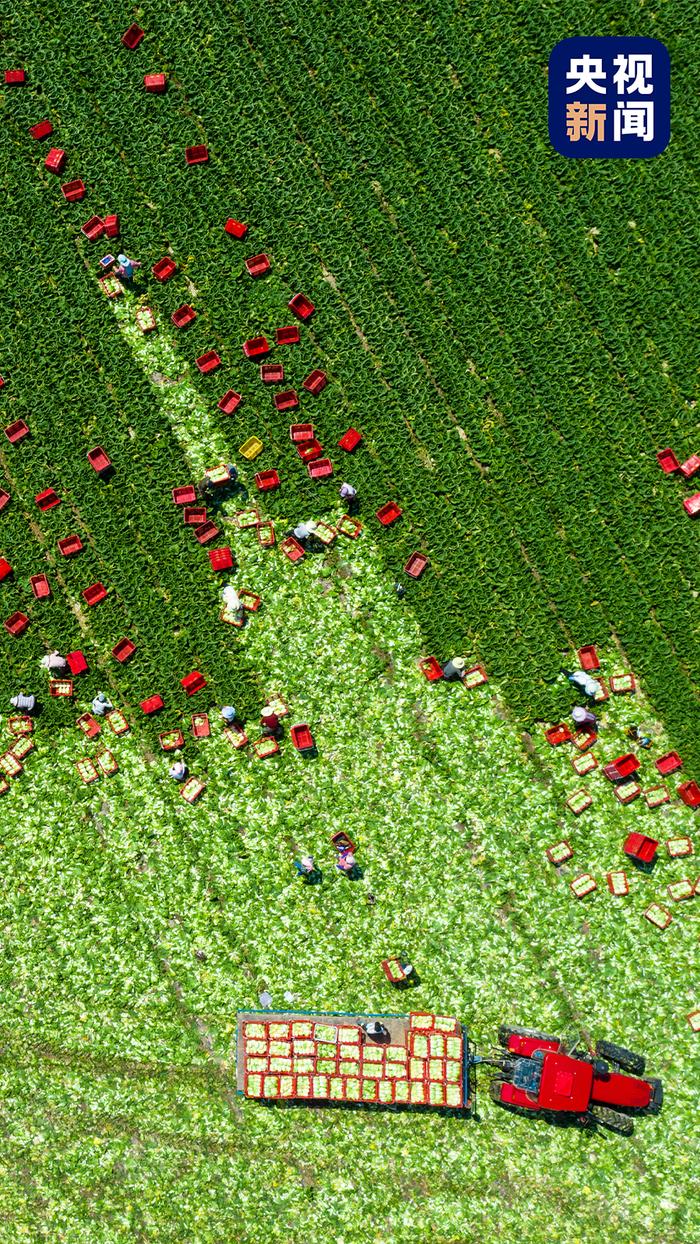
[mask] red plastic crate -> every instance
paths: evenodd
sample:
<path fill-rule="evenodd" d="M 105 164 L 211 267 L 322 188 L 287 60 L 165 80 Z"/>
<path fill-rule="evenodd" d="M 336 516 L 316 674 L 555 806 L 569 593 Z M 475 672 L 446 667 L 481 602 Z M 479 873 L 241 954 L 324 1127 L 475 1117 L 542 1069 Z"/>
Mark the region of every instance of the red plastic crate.
<path fill-rule="evenodd" d="M 268 520 L 257 524 L 257 530 L 258 542 L 264 547 L 270 547 L 274 546 L 276 538 L 275 534 L 275 530 L 273 522 Z"/>
<path fill-rule="evenodd" d="M 320 479 L 329 478 L 333 473 L 333 465 L 330 459 L 319 457 L 317 460 L 307 463 L 307 473 L 311 479 Z"/>
<path fill-rule="evenodd" d="M 2 511 L 9 502 L 11 498 L 10 494 L 4 490 L 0 489 L 0 511 Z"/>
<path fill-rule="evenodd" d="M 227 415 L 234 414 L 242 400 L 242 395 L 230 388 L 217 404 L 218 409 Z"/>
<path fill-rule="evenodd" d="M 612 765 L 620 778 L 625 778 L 636 772 L 640 767 L 640 760 L 632 753 L 626 753 L 614 759 Z"/>
<path fill-rule="evenodd" d="M 209 719 L 206 713 L 194 714 L 191 718 L 191 725 L 193 736 L 197 739 L 209 737 L 211 733 L 211 729 Z"/>
<path fill-rule="evenodd" d="M 700 468 L 700 455 L 695 454 L 680 465 L 680 470 L 684 477 L 688 479 L 695 475 Z"/>
<path fill-rule="evenodd" d="M 295 390 L 286 390 L 274 395 L 273 402 L 276 409 L 281 412 L 293 409 L 299 406 L 299 401 L 298 396 Z"/>
<path fill-rule="evenodd" d="M 247 225 L 232 218 L 228 218 L 224 226 L 226 232 L 230 235 L 240 240 L 244 239 L 247 233 L 248 229 Z"/>
<path fill-rule="evenodd" d="M 57 541 L 59 551 L 63 557 L 68 557 L 75 555 L 83 549 L 83 545 L 80 537 L 76 534 L 72 534 Z"/>
<path fill-rule="evenodd" d="M 77 675 L 88 671 L 88 665 L 82 650 L 76 650 L 65 655 L 66 659 L 71 675 Z"/>
<path fill-rule="evenodd" d="M 308 320 L 314 312 L 315 308 L 313 303 L 304 294 L 298 293 L 292 297 L 288 304 L 289 309 L 300 319 L 304 321 Z"/>
<path fill-rule="evenodd" d="M 680 465 L 674 453 L 669 447 L 657 452 L 657 460 L 664 473 L 672 473 L 680 469 Z"/>
<path fill-rule="evenodd" d="M 418 666 L 421 671 L 429 681 L 436 681 L 444 677 L 444 673 L 440 664 L 434 656 L 430 656 L 420 660 Z"/>
<path fill-rule="evenodd" d="M 221 364 L 221 360 L 216 351 L 210 351 L 205 354 L 198 357 L 195 361 L 197 367 L 202 374 L 206 374 L 218 368 Z"/>
<path fill-rule="evenodd" d="M 86 589 L 81 593 L 88 606 L 93 606 L 105 599 L 108 593 L 102 583 L 98 581 Z"/>
<path fill-rule="evenodd" d="M 338 442 L 338 446 L 347 452 L 352 452 L 361 442 L 363 438 L 361 434 L 351 426 Z"/>
<path fill-rule="evenodd" d="M 164 702 L 161 696 L 157 694 L 151 696 L 140 702 L 140 706 L 145 715 L 150 715 L 161 710 L 164 706 Z"/>
<path fill-rule="evenodd" d="M 76 725 L 85 735 L 89 740 L 100 734 L 101 730 L 100 724 L 88 711 L 77 718 Z"/>
<path fill-rule="evenodd" d="M 273 469 L 268 470 L 256 473 L 255 478 L 256 487 L 261 491 L 269 491 L 279 487 L 280 483 L 278 472 Z"/>
<path fill-rule="evenodd" d="M 263 383 L 281 383 L 284 379 L 284 368 L 282 364 L 265 364 L 260 367 L 260 378 Z"/>
<path fill-rule="evenodd" d="M 265 274 L 271 269 L 271 264 L 268 256 L 264 253 L 260 253 L 245 260 L 245 266 L 250 276 L 255 278 Z"/>
<path fill-rule="evenodd" d="M 98 240 L 105 232 L 105 222 L 98 215 L 94 215 L 82 225 L 80 230 L 87 239 L 91 241 Z"/>
<path fill-rule="evenodd" d="M 51 590 L 48 578 L 45 574 L 41 573 L 30 577 L 30 583 L 33 594 L 36 599 L 45 599 L 51 595 Z"/>
<path fill-rule="evenodd" d="M 285 345 L 298 343 L 300 339 L 300 330 L 296 325 L 282 327 L 276 330 L 275 335 L 275 340 L 277 345 Z"/>
<path fill-rule="evenodd" d="M 376 516 L 382 525 L 387 526 L 392 524 L 401 516 L 402 511 L 396 503 L 390 501 L 376 511 Z"/>
<path fill-rule="evenodd" d="M 38 508 L 43 512 L 51 509 L 62 503 L 60 499 L 53 488 L 48 488 L 35 497 L 35 502 Z"/>
<path fill-rule="evenodd" d="M 166 83 L 167 81 L 165 73 L 152 73 L 144 75 L 144 86 L 147 92 L 152 93 L 163 93 L 166 89 Z"/>
<path fill-rule="evenodd" d="M 270 347 L 264 335 L 245 340 L 242 347 L 245 356 L 249 358 L 259 358 L 269 353 Z"/>
<path fill-rule="evenodd" d="M 678 795 L 684 804 L 689 807 L 694 809 L 700 806 L 700 786 L 694 781 L 688 781 L 678 786 L 677 791 Z"/>
<path fill-rule="evenodd" d="M 53 679 L 49 681 L 49 693 L 52 697 L 61 698 L 72 698 L 74 693 L 73 682 L 69 679 Z"/>
<path fill-rule="evenodd" d="M 48 120 L 44 120 L 28 128 L 32 139 L 39 140 L 49 136 L 53 133 L 53 124 Z"/>
<path fill-rule="evenodd" d="M 110 459 L 102 447 L 98 446 L 87 452 L 87 457 L 88 461 L 95 471 L 100 474 L 108 470 L 112 465 Z"/>
<path fill-rule="evenodd" d="M 656 856 L 658 850 L 659 842 L 639 832 L 632 832 L 627 837 L 623 845 L 623 850 L 625 854 L 641 863 L 648 864 L 652 863 Z"/>
<path fill-rule="evenodd" d="M 209 155 L 207 146 L 202 144 L 186 147 L 185 152 L 186 164 L 191 165 L 206 163 L 209 159 Z"/>
<path fill-rule="evenodd" d="M 119 218 L 117 214 L 111 214 L 105 216 L 103 221 L 105 233 L 107 237 L 112 239 L 119 236 Z"/>
<path fill-rule="evenodd" d="M 289 560 L 294 563 L 302 559 L 305 555 L 305 551 L 302 545 L 292 536 L 287 536 L 280 543 L 280 549 Z"/>
<path fill-rule="evenodd" d="M 123 664 L 136 652 L 136 645 L 128 637 L 122 637 L 115 645 L 112 650 L 112 656 L 119 662 Z"/>
<path fill-rule="evenodd" d="M 198 542 L 203 545 L 208 543 L 219 535 L 219 530 L 213 522 L 210 520 L 201 524 L 194 528 L 194 535 Z"/>
<path fill-rule="evenodd" d="M 134 22 L 126 31 L 121 38 L 121 41 L 124 46 L 131 50 L 135 49 L 144 37 L 144 31 Z"/>
<path fill-rule="evenodd" d="M 291 727 L 290 731 L 290 735 L 293 746 L 300 751 L 310 750 L 315 746 L 312 732 L 307 724 L 302 723 Z"/>
<path fill-rule="evenodd" d="M 183 512 L 183 516 L 185 525 L 199 526 L 206 521 L 207 515 L 206 507 L 192 506 L 185 505 Z"/>
<path fill-rule="evenodd" d="M 298 455 L 304 463 L 308 463 L 320 457 L 323 452 L 321 445 L 315 437 L 296 444 Z"/>
<path fill-rule="evenodd" d="M 154 264 L 151 270 L 153 275 L 159 282 L 164 283 L 173 276 L 177 269 L 177 264 L 171 257 L 163 257 Z"/>
<path fill-rule="evenodd" d="M 191 323 L 196 319 L 197 314 L 193 307 L 188 304 L 184 304 L 172 313 L 171 319 L 174 325 L 179 328 L 185 327 Z"/>
<path fill-rule="evenodd" d="M 683 763 L 681 758 L 677 752 L 672 751 L 658 758 L 655 762 L 655 766 L 660 774 L 665 776 L 670 774 L 681 768 Z"/>
<path fill-rule="evenodd" d="M 173 488 L 171 494 L 173 502 L 177 505 L 186 506 L 190 506 L 197 500 L 196 491 L 193 485 Z"/>
<path fill-rule="evenodd" d="M 5 86 L 13 86 L 24 85 L 26 82 L 26 73 L 24 69 L 19 69 L 15 70 L 6 70 L 4 74 Z"/>
<path fill-rule="evenodd" d="M 61 191 L 66 201 L 71 202 L 80 201 L 85 195 L 86 191 L 86 187 L 81 179 L 75 179 L 61 185 Z"/>
<path fill-rule="evenodd" d="M 573 733 L 567 723 L 561 723 L 552 727 L 545 731 L 545 740 L 552 746 L 557 746 L 570 741 L 573 737 Z"/>
<path fill-rule="evenodd" d="M 21 635 L 27 628 L 29 624 L 29 617 L 20 611 L 16 611 L 7 618 L 3 624 L 8 633 L 16 637 Z"/>
<path fill-rule="evenodd" d="M 193 671 L 180 680 L 180 684 L 188 696 L 190 696 L 205 688 L 207 684 L 205 679 L 202 674 L 197 671 Z"/>
<path fill-rule="evenodd" d="M 303 382 L 303 388 L 313 395 L 316 396 L 325 388 L 328 382 L 327 374 L 320 369 L 314 369 Z"/>
<path fill-rule="evenodd" d="M 232 552 L 229 546 L 225 546 L 224 548 L 208 551 L 208 555 L 212 569 L 218 571 L 228 569 L 233 566 L 233 557 Z"/>
<path fill-rule="evenodd" d="M 700 512 L 700 493 L 696 493 L 689 497 L 684 499 L 683 504 L 685 509 L 689 516 L 696 517 Z"/>
<path fill-rule="evenodd" d="M 29 434 L 29 428 L 24 420 L 20 419 L 5 427 L 4 432 L 8 440 L 13 444 L 17 444 Z"/>
<path fill-rule="evenodd" d="M 600 662 L 594 645 L 587 645 L 578 650 L 578 658 L 580 666 L 585 672 L 597 672 L 600 668 Z"/>
<path fill-rule="evenodd" d="M 67 160 L 67 155 L 64 150 L 57 148 L 51 148 L 45 158 L 44 165 L 47 170 L 60 175 L 64 168 Z"/>
<path fill-rule="evenodd" d="M 12 573 L 12 565 L 4 558 L 0 557 L 0 582 L 9 577 Z"/>
<path fill-rule="evenodd" d="M 410 577 L 416 579 L 420 577 L 428 564 L 428 557 L 420 552 L 413 552 L 403 567 L 405 573 Z"/>
<path fill-rule="evenodd" d="M 294 424 L 290 426 L 290 439 L 295 445 L 303 442 L 307 442 L 314 439 L 314 425 L 310 423 L 301 423 L 299 424 Z"/>

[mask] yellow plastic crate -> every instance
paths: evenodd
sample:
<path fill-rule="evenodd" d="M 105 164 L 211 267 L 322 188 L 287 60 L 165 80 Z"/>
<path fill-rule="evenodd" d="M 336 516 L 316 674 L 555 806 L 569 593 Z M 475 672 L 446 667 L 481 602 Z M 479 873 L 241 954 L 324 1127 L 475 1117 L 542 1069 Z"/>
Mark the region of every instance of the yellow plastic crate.
<path fill-rule="evenodd" d="M 252 461 L 262 452 L 263 446 L 262 442 L 255 436 L 250 436 L 239 449 L 240 454 L 248 460 Z"/>

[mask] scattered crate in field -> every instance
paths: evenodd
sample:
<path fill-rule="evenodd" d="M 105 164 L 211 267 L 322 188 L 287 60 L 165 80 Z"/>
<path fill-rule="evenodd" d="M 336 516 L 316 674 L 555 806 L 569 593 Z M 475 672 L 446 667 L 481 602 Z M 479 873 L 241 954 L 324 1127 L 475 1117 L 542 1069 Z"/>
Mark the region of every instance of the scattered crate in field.
<path fill-rule="evenodd" d="M 195 359 L 195 363 L 197 367 L 202 374 L 208 374 L 218 368 L 221 364 L 221 359 L 216 351 L 210 351 Z"/>
<path fill-rule="evenodd" d="M 153 265 L 152 270 L 153 277 L 161 283 L 166 283 L 175 273 L 177 269 L 177 263 L 171 258 L 166 256 L 162 258 Z"/>
<path fill-rule="evenodd" d="M 314 480 L 326 479 L 333 475 L 333 465 L 330 459 L 322 457 L 307 463 L 307 472 L 310 478 Z"/>
<path fill-rule="evenodd" d="M 673 451 L 668 447 L 656 453 L 657 460 L 664 473 L 672 473 L 680 469 L 680 465 Z"/>
<path fill-rule="evenodd" d="M 180 790 L 181 797 L 191 805 L 199 798 L 206 788 L 204 783 L 193 777 L 191 777 Z"/>
<path fill-rule="evenodd" d="M 666 840 L 666 846 L 668 855 L 672 858 L 681 858 L 694 854 L 694 849 L 692 841 L 688 836 L 680 836 Z"/>
<path fill-rule="evenodd" d="M 260 378 L 263 383 L 270 384 L 276 384 L 281 383 L 284 379 L 284 369 L 283 364 L 273 363 L 271 364 L 263 364 L 260 368 Z"/>
<path fill-rule="evenodd" d="M 275 331 L 275 341 L 277 345 L 282 345 L 297 344 L 300 339 L 300 330 L 296 325 L 281 327 Z"/>
<path fill-rule="evenodd" d="M 4 73 L 4 81 L 6 86 L 18 86 L 26 84 L 26 73 L 24 69 L 17 69 L 15 70 L 6 70 Z"/>
<path fill-rule="evenodd" d="M 316 397 L 325 388 L 328 382 L 327 374 L 322 369 L 314 369 L 306 378 L 303 382 L 303 388 Z"/>
<path fill-rule="evenodd" d="M 255 484 L 259 491 L 268 491 L 276 489 L 280 486 L 280 480 L 278 472 L 274 468 L 266 471 L 255 473 Z"/>
<path fill-rule="evenodd" d="M 121 37 L 122 44 L 130 50 L 134 50 L 140 43 L 144 36 L 144 31 L 134 22 Z"/>
<path fill-rule="evenodd" d="M 571 859 L 574 853 L 570 843 L 566 840 L 561 840 L 546 850 L 546 856 L 549 862 L 555 866 L 559 866 Z"/>
<path fill-rule="evenodd" d="M 680 465 L 680 470 L 685 479 L 689 479 L 700 470 L 700 455 L 695 454 Z"/>
<path fill-rule="evenodd" d="M 59 174 L 63 171 L 67 160 L 67 155 L 64 150 L 57 148 L 51 148 L 46 157 L 44 163 L 44 167 L 49 171 Z"/>
<path fill-rule="evenodd" d="M 700 512 L 700 493 L 696 493 L 690 497 L 684 499 L 683 504 L 688 515 L 695 518 Z"/>
<path fill-rule="evenodd" d="M 226 464 L 221 464 L 215 467 L 209 468 L 205 471 L 205 475 L 209 483 L 213 486 L 217 487 L 227 485 L 232 481 Z"/>
<path fill-rule="evenodd" d="M 245 266 L 250 276 L 256 278 L 266 274 L 271 268 L 271 264 L 268 256 L 264 253 L 260 253 L 245 260 Z"/>
<path fill-rule="evenodd" d="M 444 676 L 443 670 L 440 664 L 434 656 L 429 656 L 418 661 L 418 667 L 427 679 L 432 682 L 442 679 Z"/>
<path fill-rule="evenodd" d="M 257 612 L 262 602 L 260 597 L 248 589 L 242 589 L 239 593 L 239 599 L 245 611 L 253 613 Z"/>
<path fill-rule="evenodd" d="M 66 654 L 66 659 L 71 675 L 75 676 L 88 671 L 88 665 L 84 653 L 80 650 L 76 650 Z"/>
<path fill-rule="evenodd" d="M 320 457 L 323 452 L 322 448 L 318 440 L 315 437 L 296 444 L 297 452 L 302 461 L 306 464 Z"/>
<path fill-rule="evenodd" d="M 635 781 L 625 781 L 624 783 L 614 788 L 614 794 L 616 798 L 621 804 L 626 805 L 634 801 L 642 792 L 641 785 Z"/>
<path fill-rule="evenodd" d="M 245 510 L 237 512 L 235 517 L 237 525 L 240 530 L 246 530 L 257 526 L 261 520 L 259 510 L 253 506 Z"/>
<path fill-rule="evenodd" d="M 263 521 L 257 525 L 257 534 L 260 545 L 264 547 L 272 547 L 275 543 L 275 531 L 273 521 Z"/>
<path fill-rule="evenodd" d="M 700 1032 L 700 1009 L 694 1011 L 687 1015 L 687 1021 L 694 1032 Z"/>
<path fill-rule="evenodd" d="M 104 227 L 106 238 L 113 239 L 119 236 L 119 217 L 115 214 L 105 215 L 103 222 Z"/>
<path fill-rule="evenodd" d="M 59 505 L 61 501 L 53 488 L 47 488 L 42 492 L 35 496 L 35 504 L 43 513 Z"/>
<path fill-rule="evenodd" d="M 28 616 L 20 611 L 15 611 L 4 621 L 3 625 L 6 631 L 14 637 L 18 637 L 22 635 L 29 625 L 30 620 Z"/>
<path fill-rule="evenodd" d="M 314 440 L 314 425 L 310 423 L 299 423 L 290 425 L 290 439 L 293 444 L 297 445 Z"/>
<path fill-rule="evenodd" d="M 186 162 L 188 166 L 202 164 L 208 162 L 209 156 L 207 145 L 202 144 L 197 144 L 192 146 L 186 147 L 185 152 Z"/>
<path fill-rule="evenodd" d="M 658 758 L 654 763 L 659 773 L 663 776 L 667 776 L 674 772 L 682 767 L 682 760 L 677 752 L 671 751 Z"/>
<path fill-rule="evenodd" d="M 412 578 L 417 579 L 421 576 L 428 564 L 428 557 L 420 552 L 414 552 L 409 557 L 403 568 L 405 573 Z"/>
<path fill-rule="evenodd" d="M 73 697 L 74 691 L 72 680 L 68 679 L 49 680 L 49 693 L 51 697 L 68 699 Z"/>
<path fill-rule="evenodd" d="M 580 789 L 572 794 L 566 801 L 566 806 L 573 814 L 577 816 L 590 807 L 593 801 L 591 796 L 587 791 Z"/>
<path fill-rule="evenodd" d="M 253 750 L 258 758 L 267 758 L 279 752 L 279 744 L 274 738 L 266 736 L 256 740 L 253 744 Z"/>
<path fill-rule="evenodd" d="M 0 795 L 4 795 L 8 792 L 10 788 L 10 784 L 4 777 L 0 777 Z"/>
<path fill-rule="evenodd" d="M 113 268 L 116 262 L 115 257 L 111 254 L 107 254 L 99 260 L 100 269 L 106 273 L 110 272 Z"/>
<path fill-rule="evenodd" d="M 13 444 L 17 444 L 25 438 L 29 433 L 29 428 L 24 420 L 18 419 L 11 424 L 4 428 L 4 432 L 8 440 Z"/>
<path fill-rule="evenodd" d="M 106 598 L 108 594 L 107 590 L 102 583 L 98 581 L 86 589 L 81 593 L 87 605 L 92 607 Z"/>
<path fill-rule="evenodd" d="M 305 555 L 305 551 L 302 545 L 292 536 L 286 536 L 280 543 L 280 548 L 283 553 L 290 561 L 294 563 L 303 559 Z"/>
<path fill-rule="evenodd" d="M 173 312 L 171 319 L 174 325 L 179 328 L 184 328 L 193 322 L 197 318 L 197 313 L 191 305 L 184 304 Z"/>
<path fill-rule="evenodd" d="M 183 511 L 183 519 L 185 525 L 198 526 L 205 522 L 207 518 L 207 514 L 206 507 L 198 506 L 191 506 L 185 505 Z"/>
<path fill-rule="evenodd" d="M 580 776 L 584 776 L 598 767 L 598 763 L 595 757 L 591 752 L 587 754 L 576 756 L 571 759 L 571 764 L 575 771 Z"/>
<path fill-rule="evenodd" d="M 234 414 L 242 400 L 242 396 L 230 388 L 217 404 L 217 408 L 227 415 Z"/>
<path fill-rule="evenodd" d="M 179 506 L 185 506 L 190 507 L 196 502 L 197 498 L 196 491 L 193 485 L 175 487 L 171 492 L 172 499 L 175 504 Z"/>
<path fill-rule="evenodd" d="M 636 683 L 632 674 L 625 674 L 611 677 L 609 683 L 611 692 L 616 695 L 634 693 L 636 690 Z"/>
<path fill-rule="evenodd" d="M 15 759 L 21 762 L 35 749 L 35 744 L 31 738 L 27 737 L 20 737 L 9 750 L 7 754 L 14 756 Z"/>
<path fill-rule="evenodd" d="M 20 761 L 13 754 L 10 749 L 0 757 L 0 770 L 9 778 L 14 778 L 20 775 L 23 771 L 23 767 Z"/>
<path fill-rule="evenodd" d="M 293 746 L 302 753 L 314 750 L 315 744 L 313 736 L 309 726 L 305 723 L 301 723 L 291 727 L 290 731 L 290 735 Z"/>
<path fill-rule="evenodd" d="M 353 452 L 358 445 L 362 442 L 363 437 L 355 428 L 350 427 L 343 435 L 338 442 L 338 446 L 347 452 Z"/>
<path fill-rule="evenodd" d="M 662 931 L 666 929 L 672 921 L 672 916 L 670 912 L 659 904 L 654 901 L 643 913 L 645 918 L 657 928 Z"/>
<path fill-rule="evenodd" d="M 234 725 L 229 727 L 224 728 L 222 732 L 223 736 L 235 750 L 239 750 L 248 744 L 249 740 L 243 728 L 239 726 Z"/>
<path fill-rule="evenodd" d="M 95 241 L 102 237 L 106 231 L 104 220 L 96 215 L 94 215 L 82 225 L 80 230 L 88 241 Z"/>
<path fill-rule="evenodd" d="M 670 795 L 665 785 L 657 785 L 643 792 L 645 801 L 649 808 L 655 808 L 670 802 Z"/>
<path fill-rule="evenodd" d="M 590 873 L 582 873 L 575 878 L 570 884 L 570 888 L 575 897 L 579 899 L 583 898 L 597 889 L 597 883 Z"/>
<path fill-rule="evenodd" d="M 314 536 L 317 540 L 325 546 L 330 546 L 337 536 L 337 531 L 335 527 L 323 520 L 319 520 L 316 525 Z"/>
<path fill-rule="evenodd" d="M 156 93 L 160 94 L 165 92 L 167 82 L 166 73 L 153 73 L 144 75 L 144 84 L 145 90 L 149 93 Z"/>
<path fill-rule="evenodd" d="M 573 734 L 567 723 L 561 723 L 546 730 L 545 731 L 545 740 L 552 746 L 558 746 L 573 739 Z"/>
<path fill-rule="evenodd" d="M 81 779 L 85 784 L 89 784 L 95 781 L 99 776 L 98 770 L 90 758 L 85 758 L 76 762 L 76 768 Z"/>
<path fill-rule="evenodd" d="M 590 673 L 597 672 L 600 668 L 600 663 L 596 649 L 594 645 L 586 645 L 579 649 L 577 654 L 580 666 L 585 672 Z"/>
<path fill-rule="evenodd" d="M 614 870 L 606 873 L 606 881 L 610 892 L 613 896 L 618 897 L 629 895 L 629 884 L 627 876 L 624 870 Z"/>
<path fill-rule="evenodd" d="M 388 526 L 394 523 L 401 516 L 402 511 L 396 503 L 389 502 L 376 511 L 376 517 L 383 526 Z"/>
<path fill-rule="evenodd" d="M 700 786 L 694 781 L 688 781 L 678 786 L 677 791 L 679 797 L 685 805 L 693 809 L 700 806 Z"/>
<path fill-rule="evenodd" d="M 299 399 L 296 390 L 285 390 L 274 395 L 273 402 L 276 409 L 281 412 L 297 408 L 299 404 Z"/>
<path fill-rule="evenodd" d="M 159 742 L 162 750 L 168 752 L 174 751 L 184 746 L 184 736 L 181 730 L 177 729 L 173 729 L 159 735 Z"/>
<path fill-rule="evenodd" d="M 632 832 L 627 837 L 623 845 L 623 852 L 637 863 L 648 867 L 654 863 L 660 842 L 644 834 L 637 832 Z"/>
<path fill-rule="evenodd" d="M 81 179 L 75 179 L 61 185 L 61 191 L 66 201 L 71 202 L 81 201 L 85 195 L 86 191 L 86 187 Z"/>
<path fill-rule="evenodd" d="M 292 297 L 288 303 L 288 307 L 297 317 L 303 321 L 307 320 L 313 315 L 315 308 L 313 303 L 303 293 L 298 293 Z"/>
<path fill-rule="evenodd" d="M 257 436 L 250 436 L 239 448 L 239 453 L 249 461 L 253 460 L 262 452 L 263 444 Z"/>
<path fill-rule="evenodd" d="M 102 447 L 98 446 L 87 452 L 87 457 L 88 461 L 97 474 L 102 474 L 109 470 L 112 465 L 111 460 Z"/>
<path fill-rule="evenodd" d="M 155 330 L 157 326 L 155 316 L 151 308 L 145 306 L 138 309 L 135 315 L 135 321 L 140 330 L 145 333 Z"/>
<path fill-rule="evenodd" d="M 246 224 L 233 218 L 228 218 L 225 223 L 224 228 L 227 233 L 239 240 L 243 240 L 247 234 L 248 228 Z"/>
<path fill-rule="evenodd" d="M 194 739 L 201 739 L 209 737 L 211 733 L 209 717 L 206 713 L 192 714 L 191 721 L 191 727 Z"/>
<path fill-rule="evenodd" d="M 163 709 L 164 705 L 164 701 L 160 695 L 155 694 L 140 702 L 140 707 L 145 715 L 151 715 Z"/>
<path fill-rule="evenodd" d="M 362 529 L 362 524 L 356 519 L 344 514 L 336 524 L 336 528 L 337 532 L 351 539 L 356 539 L 359 535 Z"/>
<path fill-rule="evenodd" d="M 100 278 L 99 283 L 107 297 L 110 298 L 118 297 L 124 293 L 124 288 L 116 276 L 111 275 L 106 277 Z"/>
<path fill-rule="evenodd" d="M 575 733 L 572 738 L 572 742 L 575 748 L 580 752 L 586 752 L 596 743 L 598 736 L 595 731 L 580 731 Z"/>
<path fill-rule="evenodd" d="M 119 766 L 112 752 L 107 749 L 96 756 L 97 764 L 106 776 L 110 776 L 118 772 Z"/>
<path fill-rule="evenodd" d="M 212 570 L 219 571 L 229 569 L 233 566 L 233 557 L 231 549 L 228 545 L 220 549 L 209 550 L 208 555 Z"/>
<path fill-rule="evenodd" d="M 87 712 L 79 717 L 76 722 L 77 727 L 89 740 L 100 734 L 101 730 L 100 724 L 91 713 Z"/>
<path fill-rule="evenodd" d="M 247 358 L 259 358 L 269 353 L 270 349 L 267 339 L 263 336 L 259 336 L 245 340 L 242 346 L 244 354 Z"/>
<path fill-rule="evenodd" d="M 640 760 L 632 753 L 626 753 L 616 758 L 606 769 L 614 769 L 616 777 L 619 779 L 627 778 L 640 769 Z"/>
<path fill-rule="evenodd" d="M 106 720 L 114 734 L 117 736 L 121 736 L 129 732 L 130 727 L 123 713 L 118 710 L 112 710 L 106 716 Z"/>
<path fill-rule="evenodd" d="M 670 883 L 667 887 L 667 891 L 670 898 L 675 902 L 683 901 L 693 897 L 695 893 L 695 887 L 694 883 L 687 879 L 681 879 Z"/>
<path fill-rule="evenodd" d="M 7 578 L 13 573 L 12 565 L 4 558 L 0 558 L 0 582 L 4 581 Z"/>
<path fill-rule="evenodd" d="M 18 737 L 24 737 L 32 734 L 34 730 L 34 721 L 28 716 L 11 716 L 7 722 L 8 729 L 13 736 Z"/>
<path fill-rule="evenodd" d="M 488 678 L 485 670 L 482 665 L 477 665 L 464 672 L 462 680 L 463 685 L 470 689 L 488 683 Z"/>
<path fill-rule="evenodd" d="M 0 511 L 2 511 L 9 502 L 11 498 L 9 493 L 7 491 L 0 489 Z"/>
<path fill-rule="evenodd" d="M 207 684 L 205 679 L 201 673 L 197 671 L 193 671 L 180 680 L 180 685 L 188 696 L 190 696 L 204 689 Z"/>
<path fill-rule="evenodd" d="M 195 537 L 199 544 L 204 545 L 210 542 L 220 534 L 219 530 L 213 521 L 207 519 L 207 521 L 193 528 Z"/>
<path fill-rule="evenodd" d="M 112 656 L 119 662 L 123 664 L 136 652 L 136 645 L 128 637 L 122 637 L 112 649 Z"/>

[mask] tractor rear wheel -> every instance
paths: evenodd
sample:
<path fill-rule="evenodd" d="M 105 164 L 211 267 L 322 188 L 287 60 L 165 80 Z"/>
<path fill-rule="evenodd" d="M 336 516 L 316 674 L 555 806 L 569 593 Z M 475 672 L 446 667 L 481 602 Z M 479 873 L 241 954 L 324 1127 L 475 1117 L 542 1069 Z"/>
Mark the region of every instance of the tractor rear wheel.
<path fill-rule="evenodd" d="M 631 1051 L 610 1041 L 602 1040 L 597 1042 L 595 1049 L 596 1056 L 615 1064 L 624 1071 L 637 1076 L 643 1076 L 646 1064 L 644 1056 Z"/>
<path fill-rule="evenodd" d="M 498 1031 L 498 1041 L 502 1046 L 507 1047 L 510 1037 L 514 1035 L 525 1038 L 544 1041 L 554 1041 L 560 1044 L 560 1038 L 536 1030 L 505 1024 L 501 1024 Z"/>
<path fill-rule="evenodd" d="M 631 1136 L 634 1130 L 634 1122 L 632 1118 L 609 1107 L 598 1105 L 593 1105 L 590 1112 L 597 1123 L 611 1131 L 624 1136 Z"/>

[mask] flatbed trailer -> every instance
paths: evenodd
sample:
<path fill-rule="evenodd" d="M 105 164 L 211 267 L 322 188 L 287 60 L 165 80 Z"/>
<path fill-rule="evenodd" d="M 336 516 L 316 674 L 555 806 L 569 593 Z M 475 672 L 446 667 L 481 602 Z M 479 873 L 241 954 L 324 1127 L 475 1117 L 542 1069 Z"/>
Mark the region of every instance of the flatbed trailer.
<path fill-rule="evenodd" d="M 378 1014 L 267 1010 L 237 1012 L 236 1047 L 236 1085 L 238 1094 L 267 1102 L 290 1101 L 296 1104 L 308 1101 L 471 1111 L 473 1100 L 471 1070 L 473 1063 L 467 1030 L 456 1018 L 425 1012 Z M 360 1025 L 378 1020 L 388 1034 L 381 1040 L 366 1036 Z"/>

